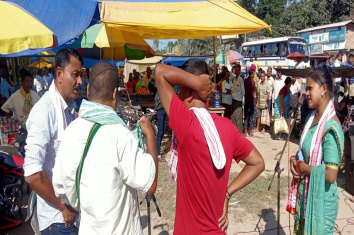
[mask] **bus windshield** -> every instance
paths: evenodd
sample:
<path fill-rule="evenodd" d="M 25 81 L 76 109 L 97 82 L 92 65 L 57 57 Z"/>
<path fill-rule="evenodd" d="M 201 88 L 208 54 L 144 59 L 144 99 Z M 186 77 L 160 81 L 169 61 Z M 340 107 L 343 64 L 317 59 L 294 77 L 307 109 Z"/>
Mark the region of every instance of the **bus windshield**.
<path fill-rule="evenodd" d="M 289 39 L 288 44 L 289 42 L 289 54 L 296 52 L 298 52 L 304 54 L 306 56 L 308 56 L 308 52 L 306 44 L 306 41 L 303 39 Z"/>

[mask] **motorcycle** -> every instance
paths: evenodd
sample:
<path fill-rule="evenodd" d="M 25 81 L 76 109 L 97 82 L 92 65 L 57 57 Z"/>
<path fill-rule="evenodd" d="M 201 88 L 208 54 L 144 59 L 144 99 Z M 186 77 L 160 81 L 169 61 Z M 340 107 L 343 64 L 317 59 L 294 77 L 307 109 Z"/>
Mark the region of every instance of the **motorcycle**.
<path fill-rule="evenodd" d="M 25 141 L 27 134 L 26 130 L 23 126 L 14 136 L 10 136 L 9 141 L 10 145 L 1 145 L 0 148 L 0 231 L 19 226 L 22 222 L 23 216 L 21 212 L 21 204 L 23 195 L 22 190 L 24 182 L 24 172 L 23 168 L 24 160 L 24 149 Z"/>

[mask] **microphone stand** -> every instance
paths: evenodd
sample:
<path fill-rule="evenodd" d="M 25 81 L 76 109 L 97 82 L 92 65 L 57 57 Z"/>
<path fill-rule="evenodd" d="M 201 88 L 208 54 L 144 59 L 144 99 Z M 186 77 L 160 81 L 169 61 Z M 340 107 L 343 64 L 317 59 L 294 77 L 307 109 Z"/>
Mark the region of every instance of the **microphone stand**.
<path fill-rule="evenodd" d="M 148 235 L 151 235 L 151 227 L 150 204 L 150 203 L 152 199 L 154 203 L 159 217 L 161 217 L 161 212 L 157 204 L 156 199 L 154 195 L 155 194 L 146 194 L 146 195 L 140 203 L 140 205 L 142 204 L 145 199 L 146 199 L 147 205 L 147 219 L 148 231 Z"/>
<path fill-rule="evenodd" d="M 274 173 L 271 179 L 270 183 L 268 187 L 268 191 L 270 191 L 272 184 L 276 174 L 277 174 L 277 222 L 277 235 L 280 235 L 280 184 L 281 174 L 284 170 L 284 168 L 280 168 L 280 164 L 286 148 L 287 144 L 289 140 L 297 118 L 300 102 L 298 101 L 295 107 L 291 112 L 289 117 L 290 121 L 293 114 L 295 116 L 294 120 L 291 125 L 289 131 L 289 133 L 286 140 L 283 148 L 280 154 L 280 156 L 275 166 Z"/>

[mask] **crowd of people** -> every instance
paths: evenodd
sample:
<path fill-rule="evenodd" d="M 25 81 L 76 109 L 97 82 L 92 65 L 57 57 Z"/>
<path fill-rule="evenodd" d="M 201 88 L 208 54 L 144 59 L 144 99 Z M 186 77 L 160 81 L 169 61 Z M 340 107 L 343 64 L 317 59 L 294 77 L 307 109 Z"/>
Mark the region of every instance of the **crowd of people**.
<path fill-rule="evenodd" d="M 158 165 L 167 161 L 161 154 L 161 142 L 168 120 L 169 126 L 174 132 L 168 164 L 172 177 L 177 182 L 174 234 L 224 234 L 229 225 L 228 212 L 229 201 L 233 194 L 252 182 L 265 168 L 262 156 L 247 137 L 252 137 L 255 131 L 265 132 L 268 128 L 261 120 L 265 112 L 275 119 L 289 116 L 303 93 L 310 115 L 306 118 L 297 155 L 290 158 L 291 171 L 294 178 L 290 192 L 287 210 L 295 215 L 294 234 L 332 234 L 338 210 L 338 192 L 336 182 L 338 168 L 343 152 L 344 138 L 340 122 L 335 111 L 333 98 L 337 92 L 338 82 L 327 67 L 314 69 L 307 77 L 306 90 L 302 90 L 301 79 L 285 77 L 278 70 L 274 79 L 271 66 L 265 71 L 258 67 L 258 62 L 247 67 L 247 76 L 241 76 L 241 65 L 233 64 L 231 72 L 224 66 L 218 77 L 217 88 L 222 94 L 221 102 L 225 109 L 225 118 L 207 111 L 207 102 L 212 90 L 212 82 L 207 64 L 201 59 L 190 59 L 180 68 L 162 64 L 157 64 L 153 73 L 149 66 L 143 76 L 135 70 L 129 74 L 128 82 L 123 84 L 124 75 L 107 62 L 99 62 L 91 68 L 84 70 L 82 57 L 75 49 L 63 48 L 56 53 L 54 75 L 47 69 L 43 77 L 40 70 L 36 70 L 34 75 L 25 69 L 21 70 L 21 86 L 15 93 L 12 86 L 0 84 L 1 95 L 8 99 L 2 106 L 2 110 L 18 119 L 25 117 L 28 134 L 25 147 L 26 155 L 24 166 L 25 179 L 37 195 L 37 217 L 40 234 L 142 234 L 137 189 L 151 195 L 158 189 Z M 119 85 L 135 91 L 138 86 L 143 86 L 153 94 L 157 113 L 158 131 L 156 137 L 148 118 L 142 117 L 139 122 L 140 135 L 132 133 L 116 112 Z M 232 160 L 246 163 L 240 173 L 229 181 L 229 176 Z M 75 101 L 81 91 L 87 91 L 88 100 L 83 101 L 77 114 Z M 348 93 L 351 97 L 354 78 L 345 78 Z M 141 134 L 146 138 L 146 148 L 138 143 Z M 348 55 L 348 68 L 354 61 L 354 56 Z M 340 54 L 335 61 L 331 57 L 327 62 L 334 65 L 340 58 Z M 275 137 L 280 140 L 287 138 L 286 134 L 279 134 Z M 0 68 L 0 75 L 2 82 L 4 70 Z M 179 93 L 175 93 L 175 86 L 179 86 Z"/>
<path fill-rule="evenodd" d="M 225 117 L 231 119 L 237 128 L 245 137 L 252 136 L 255 131 L 264 133 L 266 129 L 265 123 L 261 123 L 261 117 L 265 110 L 269 111 L 269 116 L 275 118 L 288 117 L 292 108 L 294 108 L 301 94 L 301 79 L 282 76 L 281 72 L 277 71 L 275 79 L 272 75 L 273 71 L 273 67 L 268 67 L 267 72 L 262 69 L 257 67 L 258 63 L 250 65 L 247 70 L 247 76 L 241 77 L 241 65 L 234 63 L 230 74 L 226 66 L 222 67 L 222 71 L 219 77 L 221 80 L 216 83 L 222 97 L 222 105 L 225 109 Z M 276 139 L 286 139 L 277 134 Z"/>

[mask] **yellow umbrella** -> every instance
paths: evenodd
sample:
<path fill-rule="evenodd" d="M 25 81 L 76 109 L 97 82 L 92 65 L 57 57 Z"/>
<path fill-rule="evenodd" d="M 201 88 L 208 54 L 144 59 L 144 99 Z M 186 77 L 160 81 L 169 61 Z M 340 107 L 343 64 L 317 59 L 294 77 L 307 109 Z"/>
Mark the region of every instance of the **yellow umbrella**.
<path fill-rule="evenodd" d="M 72 48 L 95 48 L 93 49 L 85 49 L 82 54 L 84 56 L 82 57 L 95 58 L 99 57 L 104 59 L 123 60 L 126 58 L 130 60 L 131 59 L 143 59 L 146 57 L 152 57 L 155 53 L 146 41 L 138 34 L 133 32 L 123 31 L 119 29 L 110 27 L 103 23 L 98 23 L 85 30 L 82 35 L 80 35 L 79 39 L 72 43 Z M 103 48 L 105 49 L 98 49 Z"/>
<path fill-rule="evenodd" d="M 207 0 L 209 1 L 173 2 L 139 2 L 117 1 L 103 1 L 101 5 L 101 21 L 111 26 L 117 27 L 122 30 L 136 32 L 146 39 L 172 39 L 199 38 L 224 35 L 230 35 L 241 34 L 260 30 L 265 28 L 270 30 L 270 26 L 238 5 L 231 0 Z"/>
<path fill-rule="evenodd" d="M 53 32 L 37 19 L 29 13 L 15 4 L 10 2 L 0 1 L 0 27 L 2 32 L 0 35 L 0 54 L 9 54 L 14 53 L 28 49 L 48 48 L 57 46 L 57 39 Z"/>
<path fill-rule="evenodd" d="M 28 66 L 32 68 L 36 68 L 40 69 L 47 68 L 52 68 L 53 66 L 52 64 L 42 61 L 38 62 L 35 62 L 29 65 Z"/>

